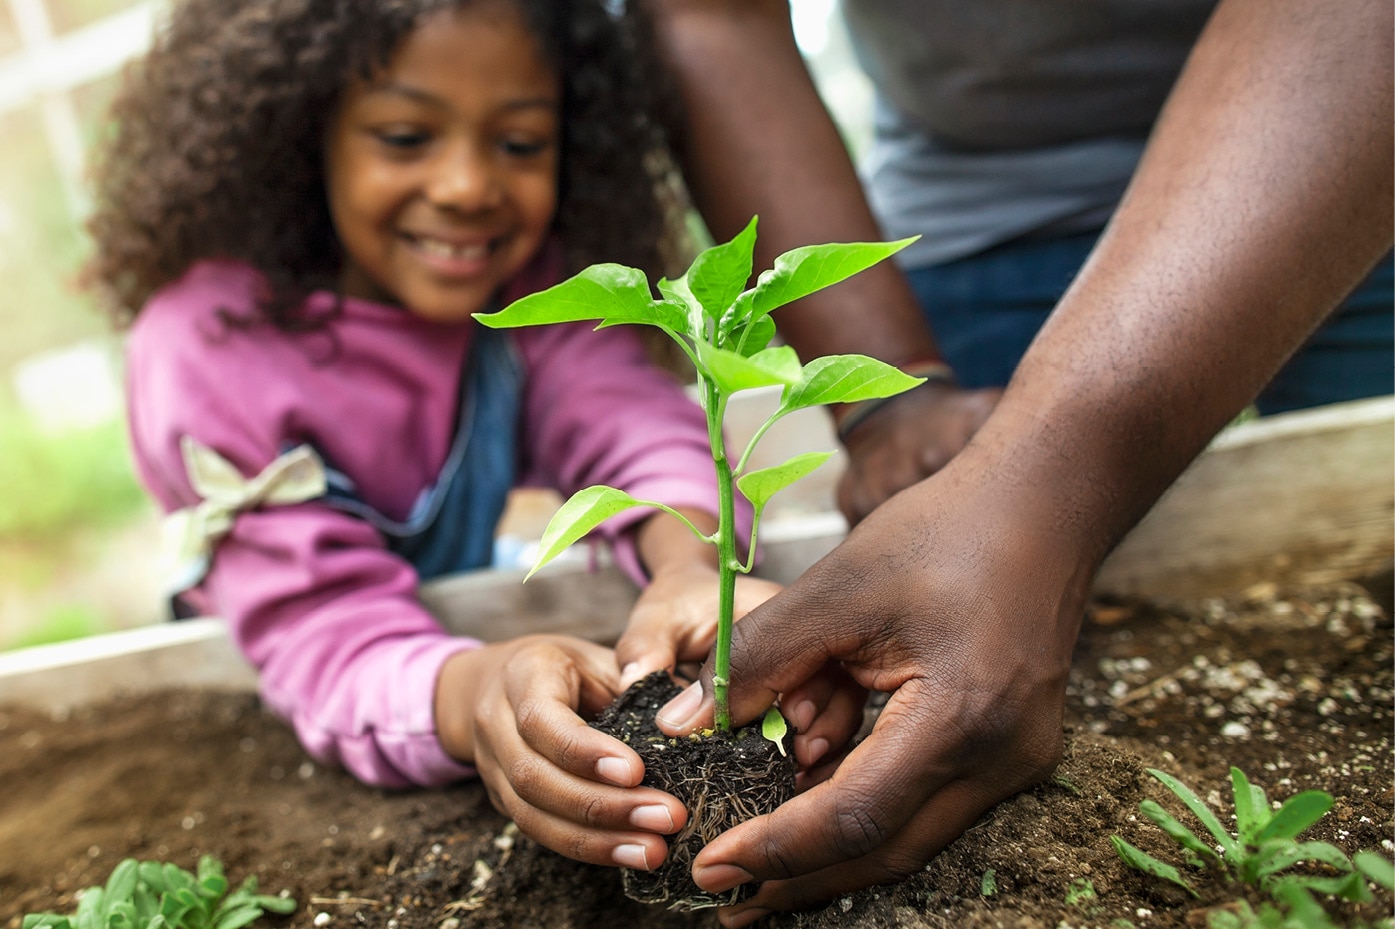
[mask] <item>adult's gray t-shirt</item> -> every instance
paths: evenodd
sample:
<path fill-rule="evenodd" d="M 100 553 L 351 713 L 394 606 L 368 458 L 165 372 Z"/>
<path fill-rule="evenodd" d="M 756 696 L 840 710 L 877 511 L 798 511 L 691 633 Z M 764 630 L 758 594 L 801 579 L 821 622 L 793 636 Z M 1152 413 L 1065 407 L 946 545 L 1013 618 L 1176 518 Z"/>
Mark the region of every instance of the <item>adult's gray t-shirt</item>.
<path fill-rule="evenodd" d="M 1216 0 L 842 0 L 845 19 L 858 57 L 876 87 L 875 135 L 862 168 L 871 203 L 889 238 L 921 234 L 923 238 L 898 256 L 909 268 L 954 260 L 1018 237 L 1055 235 L 1101 228 L 1116 205 L 1139 160 L 1146 136 Z"/>

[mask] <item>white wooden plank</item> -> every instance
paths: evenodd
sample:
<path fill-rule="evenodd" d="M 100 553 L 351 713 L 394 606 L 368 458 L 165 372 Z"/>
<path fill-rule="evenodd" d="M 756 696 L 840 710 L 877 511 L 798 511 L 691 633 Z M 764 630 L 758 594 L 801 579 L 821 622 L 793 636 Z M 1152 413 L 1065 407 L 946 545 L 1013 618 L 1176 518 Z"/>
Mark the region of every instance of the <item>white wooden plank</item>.
<path fill-rule="evenodd" d="M 1383 397 L 1258 419 L 1223 432 L 1108 558 L 1097 580 L 1096 592 L 1109 595 L 1186 599 L 1233 594 L 1261 581 L 1295 585 L 1313 585 L 1362 577 L 1388 568 L 1395 556 L 1395 398 Z"/>

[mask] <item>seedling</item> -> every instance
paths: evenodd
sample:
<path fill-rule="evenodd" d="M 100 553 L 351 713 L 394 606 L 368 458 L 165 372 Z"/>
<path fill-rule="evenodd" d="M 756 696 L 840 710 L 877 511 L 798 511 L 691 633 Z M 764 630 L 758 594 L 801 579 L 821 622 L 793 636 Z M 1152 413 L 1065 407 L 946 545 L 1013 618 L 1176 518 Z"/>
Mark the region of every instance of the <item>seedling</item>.
<path fill-rule="evenodd" d="M 284 914 L 293 912 L 297 902 L 292 898 L 259 894 L 257 878 L 251 875 L 230 895 L 222 864 L 211 856 L 201 857 L 196 876 L 170 863 L 125 859 L 114 868 L 105 886 L 93 886 L 82 893 L 75 915 L 31 914 L 24 917 L 21 929 L 239 929 L 256 921 L 267 911 Z"/>
<path fill-rule="evenodd" d="M 1189 866 L 1216 868 L 1226 880 L 1259 887 L 1285 908 L 1280 911 L 1266 904 L 1258 914 L 1250 911 L 1248 905 L 1229 913 L 1215 915 L 1225 926 L 1327 926 L 1326 916 L 1314 893 L 1363 903 L 1372 899 L 1364 879 L 1368 877 L 1380 884 L 1389 879 L 1389 863 L 1373 853 L 1359 853 L 1357 866 L 1337 847 L 1322 841 L 1299 842 L 1296 838 L 1323 817 L 1333 807 L 1333 796 L 1321 791 L 1306 791 L 1292 796 L 1274 811 L 1263 789 L 1251 783 L 1238 768 L 1231 767 L 1237 833 L 1227 831 L 1211 808 L 1184 784 L 1160 770 L 1148 771 L 1178 797 L 1216 840 L 1214 849 L 1152 800 L 1141 801 L 1140 811 L 1182 847 Z M 1181 886 L 1195 897 L 1198 893 L 1176 867 L 1154 858 L 1116 835 L 1110 839 L 1121 858 L 1130 866 Z M 1291 873 L 1292 867 L 1307 862 L 1330 868 L 1329 874 Z"/>
<path fill-rule="evenodd" d="M 717 478 L 719 526 L 707 536 L 666 503 L 637 499 L 616 488 L 598 485 L 580 490 L 561 507 L 545 530 L 531 575 L 608 518 L 635 506 L 667 511 L 685 523 L 699 539 L 718 547 L 719 603 L 713 684 L 718 730 L 731 729 L 728 694 L 735 577 L 753 568 L 757 528 L 764 507 L 776 493 L 818 468 L 833 452 L 802 453 L 774 467 L 746 470 L 755 446 L 775 422 L 796 410 L 824 404 L 853 402 L 891 396 L 924 382 L 885 363 L 862 355 L 827 355 L 802 364 L 790 346 L 769 346 L 776 329 L 770 314 L 778 308 L 856 274 L 900 250 L 915 239 L 886 243 L 839 243 L 807 246 L 786 252 L 748 289 L 757 226 L 755 217 L 732 241 L 704 250 L 679 280 L 659 280 L 656 300 L 642 271 L 615 264 L 594 265 L 556 286 L 521 299 L 495 314 L 475 314 L 484 325 L 502 328 L 585 320 L 597 320 L 600 326 L 643 324 L 657 327 L 676 342 L 694 365 Z M 723 418 L 730 397 L 741 391 L 777 385 L 782 389 L 778 408 L 756 432 L 734 465 L 724 445 Z M 738 555 L 734 513 L 735 491 L 749 499 L 755 512 L 749 557 L 743 562 Z"/>

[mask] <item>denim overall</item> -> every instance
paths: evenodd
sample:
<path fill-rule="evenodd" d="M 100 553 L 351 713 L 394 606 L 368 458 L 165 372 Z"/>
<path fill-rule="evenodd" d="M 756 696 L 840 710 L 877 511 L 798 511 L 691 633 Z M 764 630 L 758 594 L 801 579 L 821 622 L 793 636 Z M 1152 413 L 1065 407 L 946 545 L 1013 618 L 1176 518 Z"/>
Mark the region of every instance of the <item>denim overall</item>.
<path fill-rule="evenodd" d="M 507 333 L 479 327 L 462 381 L 457 427 L 448 456 L 435 483 L 422 491 L 404 521 L 391 520 L 360 499 L 351 480 L 326 460 L 327 492 L 320 502 L 366 520 L 383 534 L 390 549 L 414 565 L 422 581 L 448 574 L 491 565 L 496 527 L 515 479 L 518 425 L 520 418 L 523 375 L 522 364 Z"/>

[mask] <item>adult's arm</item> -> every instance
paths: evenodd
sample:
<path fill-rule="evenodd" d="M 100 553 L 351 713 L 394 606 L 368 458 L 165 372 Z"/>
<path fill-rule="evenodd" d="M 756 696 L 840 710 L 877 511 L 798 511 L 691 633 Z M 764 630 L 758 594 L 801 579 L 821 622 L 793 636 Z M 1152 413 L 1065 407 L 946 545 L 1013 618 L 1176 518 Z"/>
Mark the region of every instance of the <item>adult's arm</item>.
<path fill-rule="evenodd" d="M 875 730 L 822 785 L 715 840 L 694 862 L 698 883 L 714 891 L 752 878 L 767 882 L 751 903 L 723 915 L 727 925 L 746 925 L 763 910 L 807 904 L 913 872 L 995 803 L 1051 771 L 1061 752 L 1061 716 L 1071 651 L 1092 577 L 1106 554 L 1235 412 L 1244 406 L 1392 243 L 1392 9 L 1385 0 L 1224 0 L 1208 24 L 1167 104 L 1134 181 L 1101 242 L 1024 360 L 996 410 L 965 451 L 940 473 L 891 499 L 801 579 L 738 624 L 733 647 L 733 716 L 744 720 L 836 658 L 865 686 L 893 692 Z"/>
<path fill-rule="evenodd" d="M 777 255 L 795 247 L 826 241 L 870 241 L 882 238 L 840 134 L 821 101 L 794 40 L 787 0 L 648 0 L 662 57 L 676 81 L 686 115 L 680 153 L 691 192 L 710 230 L 720 242 L 734 236 L 754 214 L 760 215 L 755 267 L 768 268 Z M 839 496 L 851 520 L 859 519 L 890 494 L 935 471 L 960 450 L 993 407 L 998 391 L 962 391 L 937 383 L 898 398 L 857 427 L 848 446 L 852 463 Z M 806 359 L 825 354 L 857 352 L 895 364 L 936 360 L 941 356 L 903 273 L 892 262 L 885 262 L 779 312 L 775 318 L 783 337 Z"/>

